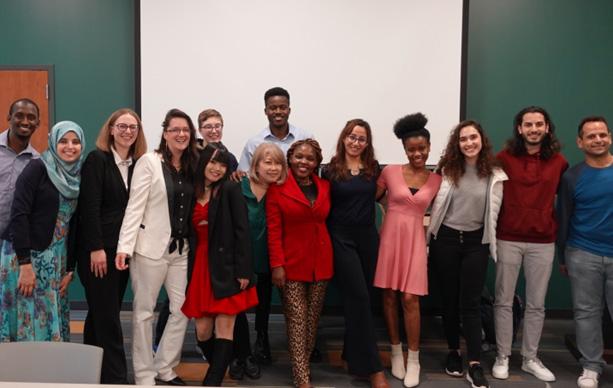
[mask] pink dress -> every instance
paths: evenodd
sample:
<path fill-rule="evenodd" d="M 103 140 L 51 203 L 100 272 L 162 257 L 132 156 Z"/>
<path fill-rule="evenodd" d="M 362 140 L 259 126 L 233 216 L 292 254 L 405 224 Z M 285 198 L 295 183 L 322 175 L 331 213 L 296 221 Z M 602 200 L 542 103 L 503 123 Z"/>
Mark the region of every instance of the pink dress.
<path fill-rule="evenodd" d="M 378 185 L 387 189 L 388 208 L 386 213 L 381 231 L 379 253 L 374 282 L 375 287 L 397 290 L 416 295 L 427 295 L 428 291 L 426 242 L 423 220 L 426 210 L 437 193 L 441 183 L 441 177 L 437 174 L 431 173 L 423 186 L 413 195 L 407 186 L 404 179 L 401 165 L 388 165 L 383 170 L 377 182 Z"/>

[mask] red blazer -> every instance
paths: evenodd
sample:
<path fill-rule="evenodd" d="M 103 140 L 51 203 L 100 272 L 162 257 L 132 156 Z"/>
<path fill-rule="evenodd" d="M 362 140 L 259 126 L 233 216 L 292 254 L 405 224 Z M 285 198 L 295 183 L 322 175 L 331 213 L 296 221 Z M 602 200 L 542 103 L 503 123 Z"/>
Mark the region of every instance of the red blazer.
<path fill-rule="evenodd" d="M 271 268 L 284 267 L 287 280 L 311 282 L 330 279 L 333 275 L 333 259 L 332 246 L 326 224 L 326 219 L 330 209 L 330 191 L 329 182 L 312 174 L 312 180 L 316 184 L 318 195 L 316 200 L 312 207 L 290 172 L 285 184 L 269 186 L 266 196 L 266 212 L 268 232 L 269 260 Z"/>

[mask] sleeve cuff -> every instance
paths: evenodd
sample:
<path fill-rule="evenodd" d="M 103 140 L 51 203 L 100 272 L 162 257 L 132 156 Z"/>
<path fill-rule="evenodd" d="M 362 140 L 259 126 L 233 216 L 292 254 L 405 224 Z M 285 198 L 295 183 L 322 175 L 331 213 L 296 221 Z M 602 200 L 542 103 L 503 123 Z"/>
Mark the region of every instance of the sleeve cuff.
<path fill-rule="evenodd" d="M 20 265 L 32 264 L 31 263 L 31 258 L 28 254 L 28 256 L 19 257 L 17 258 L 19 266 Z"/>

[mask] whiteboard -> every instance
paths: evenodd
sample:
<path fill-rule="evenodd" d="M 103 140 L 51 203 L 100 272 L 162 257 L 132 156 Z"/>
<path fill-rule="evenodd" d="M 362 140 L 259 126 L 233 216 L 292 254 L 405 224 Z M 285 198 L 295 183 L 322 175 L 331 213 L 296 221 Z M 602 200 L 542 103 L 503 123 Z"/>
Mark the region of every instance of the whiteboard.
<path fill-rule="evenodd" d="M 339 133 L 349 119 L 361 117 L 371 124 L 376 155 L 381 163 L 403 163 L 407 161 L 400 141 L 393 136 L 392 127 L 397 119 L 407 114 L 421 111 L 430 119 L 427 128 L 432 132 L 432 149 L 428 163 L 436 164 L 451 129 L 459 121 L 461 109 L 463 0 L 385 0 L 381 1 L 355 0 L 141 0 L 140 5 L 140 84 L 142 120 L 149 145 L 153 149 L 159 142 L 163 117 L 170 108 L 183 109 L 196 122 L 198 113 L 205 108 L 216 108 L 224 116 L 223 142 L 238 158 L 247 139 L 268 126 L 264 110 L 264 91 L 275 86 L 285 87 L 291 95 L 291 124 L 310 131 L 323 147 L 325 163 L 333 153 Z"/>

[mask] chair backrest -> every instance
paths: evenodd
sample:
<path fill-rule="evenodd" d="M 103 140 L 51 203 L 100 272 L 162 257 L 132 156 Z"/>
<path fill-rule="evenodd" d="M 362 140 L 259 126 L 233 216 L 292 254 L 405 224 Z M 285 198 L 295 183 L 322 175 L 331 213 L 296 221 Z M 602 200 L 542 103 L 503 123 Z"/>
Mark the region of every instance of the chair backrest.
<path fill-rule="evenodd" d="M 64 342 L 14 342 L 10 343 L 0 343 L 0 381 L 27 382 L 65 383 L 99 384 L 103 353 L 103 349 L 95 346 Z"/>

